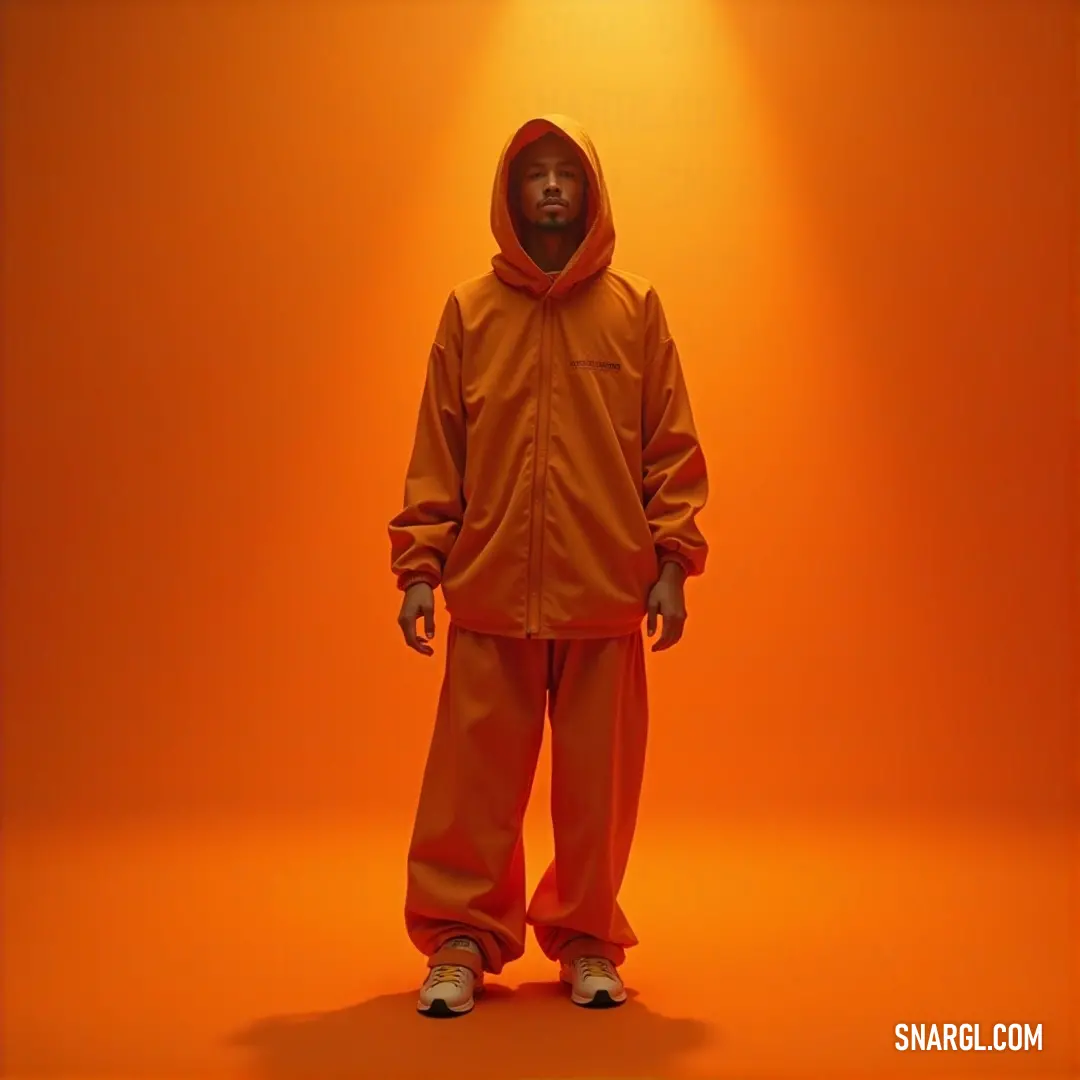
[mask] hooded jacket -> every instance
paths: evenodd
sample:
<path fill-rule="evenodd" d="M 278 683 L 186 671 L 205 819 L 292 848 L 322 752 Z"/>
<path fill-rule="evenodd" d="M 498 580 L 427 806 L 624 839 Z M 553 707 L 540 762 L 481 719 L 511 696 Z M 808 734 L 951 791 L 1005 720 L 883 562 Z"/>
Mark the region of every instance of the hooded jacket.
<path fill-rule="evenodd" d="M 420 580 L 440 587 L 452 622 L 474 632 L 515 637 L 574 638 L 619 636 L 639 629 L 662 562 L 676 560 L 689 576 L 703 573 L 708 547 L 694 519 L 707 499 L 707 476 L 681 366 L 657 293 L 646 279 L 611 267 L 616 233 L 601 165 L 592 141 L 578 123 L 564 116 L 548 115 L 528 121 L 508 140 L 501 155 L 493 188 L 490 224 L 499 249 L 488 273 L 457 286 L 447 300 L 431 347 L 402 510 L 390 523 L 392 569 L 401 590 Z M 510 165 L 524 147 L 552 130 L 575 145 L 587 175 L 586 234 L 562 272 L 546 273 L 525 253 L 516 230 Z"/>

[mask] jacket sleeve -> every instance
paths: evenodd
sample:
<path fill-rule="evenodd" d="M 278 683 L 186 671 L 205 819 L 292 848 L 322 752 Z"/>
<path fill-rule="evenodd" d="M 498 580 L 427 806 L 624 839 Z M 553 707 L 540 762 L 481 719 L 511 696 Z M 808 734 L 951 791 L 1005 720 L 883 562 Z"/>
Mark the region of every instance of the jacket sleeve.
<path fill-rule="evenodd" d="M 669 332 L 661 302 L 654 289 L 649 292 L 646 301 L 645 353 L 643 387 L 643 488 L 645 509 L 661 566 L 670 560 L 679 563 L 688 575 L 700 575 L 704 569 L 709 546 L 696 523 L 696 517 L 707 501 L 708 485 L 705 458 L 697 435 L 678 351 Z"/>
<path fill-rule="evenodd" d="M 435 587 L 441 583 L 444 563 L 459 532 L 464 508 L 462 488 L 466 452 L 465 417 L 461 385 L 462 325 L 456 298 L 451 294 L 446 304 L 430 351 L 411 457 L 407 471 L 402 511 L 390 521 L 391 567 L 400 590 L 422 580 Z"/>

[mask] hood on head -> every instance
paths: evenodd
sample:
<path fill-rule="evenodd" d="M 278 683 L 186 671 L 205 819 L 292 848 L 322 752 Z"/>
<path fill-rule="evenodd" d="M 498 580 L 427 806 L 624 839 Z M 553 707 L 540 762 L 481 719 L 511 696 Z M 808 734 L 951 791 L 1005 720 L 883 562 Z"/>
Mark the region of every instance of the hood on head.
<path fill-rule="evenodd" d="M 612 258 L 615 241 L 614 224 L 607 190 L 597 152 L 589 136 L 577 121 L 559 114 L 547 114 L 525 122 L 507 142 L 500 157 L 493 188 L 490 226 L 500 251 L 492 258 L 492 266 L 498 277 L 508 285 L 526 290 L 536 295 L 562 295 L 574 285 L 608 266 Z M 510 175 L 512 162 L 524 147 L 551 131 L 566 137 L 576 149 L 587 175 L 586 232 L 583 241 L 562 272 L 553 279 L 534 262 L 523 248 L 516 228 L 517 216 L 512 199 L 516 200 L 516 192 L 511 192 Z"/>

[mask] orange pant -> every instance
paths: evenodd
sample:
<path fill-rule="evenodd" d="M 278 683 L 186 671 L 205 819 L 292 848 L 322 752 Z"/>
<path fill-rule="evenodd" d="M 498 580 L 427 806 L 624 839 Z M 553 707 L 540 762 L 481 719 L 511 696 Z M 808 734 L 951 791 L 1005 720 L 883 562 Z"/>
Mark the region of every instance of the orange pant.
<path fill-rule="evenodd" d="M 544 954 L 553 960 L 600 954 L 618 965 L 637 940 L 617 900 L 631 848 L 643 775 L 647 728 L 647 702 L 642 632 L 623 637 L 585 640 L 517 639 L 476 634 L 451 624 L 447 640 L 446 669 L 409 852 L 406 923 L 410 938 L 432 965 L 449 961 L 479 966 L 470 953 L 443 949 L 451 937 L 467 934 L 480 944 L 483 968 L 493 974 L 524 953 L 526 926 L 531 924 Z M 526 911 L 522 824 L 540 752 L 545 716 L 550 711 L 552 735 L 552 813 L 555 853 Z"/>

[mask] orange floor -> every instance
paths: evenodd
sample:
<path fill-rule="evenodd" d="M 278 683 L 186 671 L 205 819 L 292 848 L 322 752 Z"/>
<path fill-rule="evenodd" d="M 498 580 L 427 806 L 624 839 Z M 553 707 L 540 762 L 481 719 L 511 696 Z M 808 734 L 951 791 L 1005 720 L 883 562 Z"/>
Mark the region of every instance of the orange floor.
<path fill-rule="evenodd" d="M 727 828 L 657 828 L 641 833 L 623 897 L 643 942 L 624 969 L 636 995 L 622 1010 L 594 1014 L 569 1005 L 535 947 L 499 981 L 472 1017 L 440 1024 L 413 1015 L 414 991 L 422 969 L 400 925 L 404 828 L 152 828 L 62 834 L 6 829 L 3 887 L 3 1040 L 6 1076 L 146 1080 L 228 1076 L 272 1080 L 450 1077 L 476 1078 L 863 1077 L 1077 1076 L 1080 833 L 1075 828 L 853 827 L 734 824 Z M 1042 1024 L 1042 1053 L 897 1053 L 892 1028 L 900 1021 L 980 1022 L 985 1034 L 997 1021 Z M 540 833 L 531 848 L 534 879 L 550 846 Z"/>

